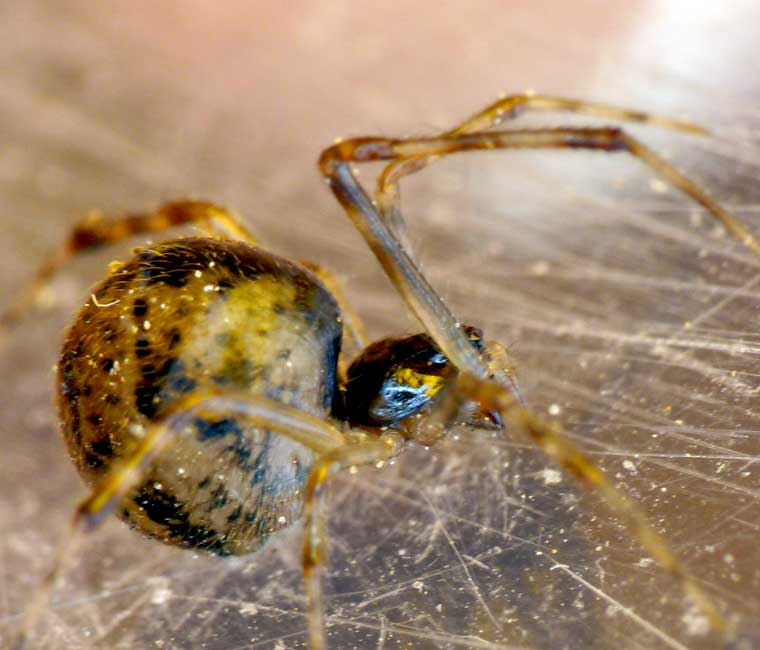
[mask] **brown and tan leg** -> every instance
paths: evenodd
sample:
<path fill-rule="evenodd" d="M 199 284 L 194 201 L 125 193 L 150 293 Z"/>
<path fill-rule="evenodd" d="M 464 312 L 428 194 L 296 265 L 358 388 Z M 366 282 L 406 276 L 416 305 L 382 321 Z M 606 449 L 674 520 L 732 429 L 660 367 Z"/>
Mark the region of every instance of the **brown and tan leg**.
<path fill-rule="evenodd" d="M 605 119 L 642 123 L 655 126 L 698 134 L 705 134 L 706 130 L 702 127 L 686 121 L 602 103 L 529 93 L 501 97 L 485 108 L 479 111 L 446 133 L 448 134 L 469 133 L 485 130 L 496 126 L 507 120 L 516 118 L 527 112 L 562 112 L 583 114 Z"/>
<path fill-rule="evenodd" d="M 169 415 L 149 428 L 138 447 L 133 454 L 114 467 L 93 490 L 91 494 L 79 504 L 52 566 L 26 610 L 17 637 L 10 647 L 14 650 L 22 650 L 29 635 L 48 603 L 59 578 L 64 572 L 85 535 L 95 530 L 104 519 L 121 501 L 137 483 L 151 462 L 165 445 L 178 435 L 199 416 L 212 417 L 219 414 L 240 416 L 261 427 L 288 437 L 311 449 L 322 457 L 349 444 L 345 436 L 327 422 L 298 409 L 262 396 L 256 396 L 244 391 L 224 391 L 220 392 L 206 392 L 188 396 L 176 403 Z"/>
<path fill-rule="evenodd" d="M 653 529 L 640 509 L 617 489 L 554 425 L 546 424 L 519 405 L 519 394 L 508 371 L 496 374 L 495 381 L 487 381 L 493 368 L 470 344 L 459 323 L 430 286 L 351 172 L 350 163 L 383 160 L 410 161 L 470 150 L 522 148 L 584 148 L 611 152 L 625 151 L 635 156 L 703 206 L 736 238 L 760 257 L 760 246 L 743 224 L 716 203 L 692 181 L 636 140 L 617 128 L 579 129 L 562 128 L 491 132 L 406 140 L 378 138 L 361 138 L 336 144 L 325 151 L 320 159 L 320 167 L 332 190 L 374 253 L 394 285 L 442 350 L 460 371 L 464 395 L 479 402 L 485 408 L 498 409 L 513 427 L 528 434 L 550 457 L 588 486 L 601 492 L 612 509 L 621 516 L 641 544 L 670 572 L 681 580 L 685 590 L 693 596 L 716 628 L 721 629 L 724 624 L 712 603 L 683 568 L 663 540 Z"/>
<path fill-rule="evenodd" d="M 586 490 L 598 492 L 613 515 L 619 518 L 645 550 L 670 574 L 680 581 L 684 590 L 708 618 L 713 629 L 726 632 L 728 626 L 711 599 L 700 587 L 671 550 L 667 542 L 652 526 L 643 510 L 615 486 L 611 480 L 597 467 L 593 460 L 581 451 L 569 439 L 556 422 L 544 420 L 525 408 L 516 404 L 510 395 L 495 383 L 463 376 L 458 383 L 461 398 L 476 400 L 482 407 L 501 411 L 505 421 L 505 431 L 526 435 L 556 463 L 575 478 Z"/>
<path fill-rule="evenodd" d="M 485 378 L 489 369 L 469 342 L 460 325 L 428 283 L 352 173 L 349 163 L 356 162 L 413 160 L 473 150 L 562 148 L 599 150 L 609 152 L 623 151 L 632 154 L 679 189 L 699 203 L 737 239 L 760 258 L 760 244 L 743 224 L 709 197 L 697 184 L 635 139 L 618 128 L 556 128 L 501 131 L 415 139 L 359 138 L 338 143 L 325 150 L 320 158 L 320 167 L 333 192 L 373 251 L 387 274 L 409 306 L 449 359 L 459 368 L 476 377 Z"/>
<path fill-rule="evenodd" d="M 138 234 L 159 232 L 177 226 L 193 224 L 212 234 L 238 239 L 255 244 L 255 239 L 238 217 L 219 206 L 206 202 L 186 200 L 164 204 L 154 212 L 133 214 L 109 219 L 94 211 L 73 228 L 67 238 L 48 258 L 37 271 L 32 280 L 23 288 L 16 301 L 0 313 L 0 336 L 31 311 L 51 279 L 77 255 L 119 242 Z"/>
<path fill-rule="evenodd" d="M 574 113 L 625 122 L 635 122 L 702 135 L 707 133 L 703 127 L 688 122 L 605 104 L 533 94 L 521 94 L 502 97 L 456 126 L 440 135 L 449 136 L 486 131 L 528 112 L 555 112 Z M 405 176 L 421 170 L 436 159 L 429 156 L 420 158 L 406 159 L 389 163 L 379 175 L 376 186 L 375 199 L 380 211 L 397 229 L 397 233 L 403 233 L 403 222 L 399 209 L 398 183 Z"/>
<path fill-rule="evenodd" d="M 368 465 L 388 460 L 398 455 L 403 446 L 403 438 L 396 433 L 388 432 L 379 438 L 369 439 L 332 450 L 319 459 L 311 471 L 306 487 L 304 507 L 304 533 L 303 566 L 307 598 L 310 650 L 326 650 L 324 599 L 323 593 L 324 569 L 327 563 L 327 538 L 326 525 L 322 505 L 323 490 L 327 480 L 337 473 L 353 466 Z"/>

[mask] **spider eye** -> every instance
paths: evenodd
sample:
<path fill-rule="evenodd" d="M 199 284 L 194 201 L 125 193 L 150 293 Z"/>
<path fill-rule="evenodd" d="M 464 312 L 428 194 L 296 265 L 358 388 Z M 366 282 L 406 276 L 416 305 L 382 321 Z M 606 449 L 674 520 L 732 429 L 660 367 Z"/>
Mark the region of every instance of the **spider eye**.
<path fill-rule="evenodd" d="M 367 347 L 348 369 L 346 379 L 339 392 L 342 396 L 342 403 L 336 408 L 338 416 L 356 425 L 379 426 L 389 425 L 420 411 L 431 403 L 456 373 L 456 369 L 436 346 L 428 335 L 420 334 L 408 337 L 384 339 Z M 475 347 L 479 349 L 482 345 L 482 333 L 474 327 L 466 327 L 465 331 Z"/>

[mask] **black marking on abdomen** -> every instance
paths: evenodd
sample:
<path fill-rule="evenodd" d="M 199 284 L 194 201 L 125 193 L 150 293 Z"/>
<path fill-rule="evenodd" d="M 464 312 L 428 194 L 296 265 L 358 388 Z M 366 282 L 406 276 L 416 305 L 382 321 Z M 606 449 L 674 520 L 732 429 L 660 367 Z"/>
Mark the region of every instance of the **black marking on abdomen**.
<path fill-rule="evenodd" d="M 180 393 L 189 392 L 195 388 L 195 381 L 185 376 L 185 365 L 178 359 L 173 356 L 164 360 L 163 364 L 158 369 L 151 363 L 141 363 L 140 368 L 142 377 L 135 389 L 135 400 L 136 408 L 144 415 L 150 419 L 155 419 L 161 404 L 159 397 L 166 387 Z"/>
<path fill-rule="evenodd" d="M 104 438 L 94 441 L 91 445 L 93 452 L 101 456 L 109 457 L 113 455 L 114 449 L 112 444 L 110 438 L 106 436 Z"/>
<path fill-rule="evenodd" d="M 134 503 L 139 506 L 149 519 L 165 529 L 171 540 L 190 547 L 203 549 L 219 555 L 228 555 L 232 552 L 225 545 L 224 537 L 214 529 L 191 524 L 188 512 L 185 508 L 185 504 L 178 500 L 173 494 L 158 487 L 154 481 L 143 485 L 133 499 Z"/>
<path fill-rule="evenodd" d="M 135 341 L 135 354 L 138 359 L 143 358 L 147 356 L 151 353 L 149 340 L 144 336 L 138 336 Z"/>
<path fill-rule="evenodd" d="M 239 519 L 242 514 L 242 505 L 238 504 L 235 509 L 227 518 L 227 523 L 233 523 Z"/>
<path fill-rule="evenodd" d="M 92 453 L 88 452 L 85 455 L 85 462 L 87 467 L 94 470 L 97 470 L 103 467 L 104 463 L 102 459 L 98 456 Z"/>
<path fill-rule="evenodd" d="M 202 418 L 196 418 L 194 422 L 197 429 L 200 440 L 209 440 L 222 438 L 232 434 L 236 437 L 241 437 L 243 432 L 240 426 L 236 420 L 229 418 L 213 421 L 206 420 Z"/>
<path fill-rule="evenodd" d="M 142 298 L 138 298 L 134 300 L 132 312 L 136 318 L 141 318 L 147 315 L 148 311 L 148 305 L 146 301 Z"/>

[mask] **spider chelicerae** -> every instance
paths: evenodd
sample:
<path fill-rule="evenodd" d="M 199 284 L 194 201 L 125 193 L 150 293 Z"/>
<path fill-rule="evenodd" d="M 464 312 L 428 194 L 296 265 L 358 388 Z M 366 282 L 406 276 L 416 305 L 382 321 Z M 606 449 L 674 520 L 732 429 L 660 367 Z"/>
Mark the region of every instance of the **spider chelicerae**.
<path fill-rule="evenodd" d="M 605 105 L 537 95 L 515 95 L 498 100 L 453 129 L 434 137 L 395 139 L 368 136 L 339 142 L 323 151 L 318 164 L 326 182 L 425 331 L 368 344 L 359 320 L 347 305 L 337 281 L 323 267 L 290 261 L 265 250 L 238 217 L 213 203 L 186 200 L 165 204 L 154 212 L 109 219 L 94 213 L 77 225 L 20 296 L 0 317 L 5 331 L 29 313 L 52 277 L 74 256 L 137 235 L 192 223 L 208 236 L 173 239 L 136 250 L 127 263 L 113 263 L 68 331 L 58 365 L 58 404 L 63 433 L 74 463 L 92 492 L 79 506 L 53 567 L 29 607 L 14 647 L 22 647 L 49 599 L 57 579 L 83 537 L 112 512 L 137 529 L 164 542 L 226 555 L 252 553 L 274 532 L 304 517 L 303 570 L 308 606 L 308 625 L 311 650 L 326 649 L 322 580 L 327 548 L 322 496 L 329 477 L 350 467 L 385 462 L 400 454 L 409 440 L 432 445 L 457 424 L 466 423 L 528 437 L 585 486 L 598 491 L 648 552 L 681 583 L 718 630 L 726 627 L 721 615 L 656 532 L 638 506 L 620 492 L 562 432 L 558 425 L 534 415 L 523 402 L 507 351 L 455 317 L 421 274 L 406 246 L 398 182 L 444 156 L 463 151 L 524 148 L 579 148 L 632 154 L 700 204 L 734 236 L 760 257 L 760 246 L 744 226 L 679 171 L 618 127 L 498 130 L 499 125 L 525 111 L 564 111 L 704 133 L 692 124 Z M 351 164 L 386 160 L 372 198 L 356 179 Z M 359 352 L 350 364 L 339 355 L 344 335 Z"/>

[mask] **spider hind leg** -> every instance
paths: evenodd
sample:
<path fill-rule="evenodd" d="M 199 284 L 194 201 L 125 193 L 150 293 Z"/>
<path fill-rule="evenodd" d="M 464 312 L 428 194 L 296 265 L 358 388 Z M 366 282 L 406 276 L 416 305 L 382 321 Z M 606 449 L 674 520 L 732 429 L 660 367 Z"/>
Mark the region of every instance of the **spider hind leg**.
<path fill-rule="evenodd" d="M 252 243 L 256 242 L 255 238 L 245 227 L 239 217 L 214 204 L 200 201 L 184 200 L 164 204 L 154 212 L 133 214 L 112 218 L 105 217 L 96 210 L 90 213 L 71 229 L 66 239 L 53 251 L 20 293 L 16 300 L 0 312 L 0 345 L 10 329 L 32 311 L 53 278 L 69 264 L 78 255 L 120 242 L 138 234 L 155 233 L 179 226 L 193 224 L 212 234 L 231 237 Z"/>

